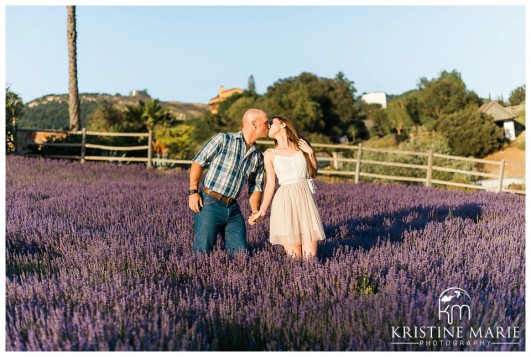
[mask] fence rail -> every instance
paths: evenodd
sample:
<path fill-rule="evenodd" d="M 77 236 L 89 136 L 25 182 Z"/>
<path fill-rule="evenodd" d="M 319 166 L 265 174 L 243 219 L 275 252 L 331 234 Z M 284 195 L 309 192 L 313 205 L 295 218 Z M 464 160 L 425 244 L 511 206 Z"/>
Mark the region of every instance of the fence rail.
<path fill-rule="evenodd" d="M 355 164 L 355 171 L 349 170 L 338 170 L 322 169 L 318 171 L 322 174 L 354 177 L 354 182 L 359 183 L 361 177 L 378 179 L 424 183 L 428 188 L 434 184 L 482 190 L 490 189 L 480 185 L 440 180 L 433 177 L 434 172 L 442 172 L 457 173 L 465 175 L 493 178 L 498 180 L 496 191 L 520 194 L 525 194 L 525 190 L 517 190 L 504 187 L 504 175 L 506 166 L 517 167 L 525 166 L 520 164 L 507 163 L 503 160 L 497 161 L 462 157 L 435 153 L 431 150 L 427 152 L 417 152 L 363 147 L 362 144 L 355 145 L 337 144 L 328 144 L 312 143 L 313 148 L 352 150 L 355 154 L 350 157 L 340 157 L 334 150 L 333 157 L 316 157 L 317 162 L 328 162 L 336 168 L 342 163 Z M 52 137 L 58 133 L 60 139 L 70 135 L 76 135 L 81 136 L 81 143 L 53 143 L 31 141 L 25 140 L 16 142 L 16 153 L 22 153 L 21 148 L 25 146 L 56 147 L 81 147 L 81 155 L 47 155 L 47 157 L 56 158 L 75 159 L 84 162 L 90 160 L 96 161 L 145 162 L 148 168 L 155 164 L 162 165 L 167 164 L 190 165 L 193 160 L 153 158 L 153 132 L 143 133 L 127 133 L 90 131 L 84 130 L 71 132 L 52 130 L 38 130 L 18 129 L 19 133 L 45 133 Z M 148 145 L 126 146 L 118 146 L 91 144 L 86 142 L 87 136 L 128 137 L 148 138 Z M 499 166 L 499 173 L 495 174 L 433 165 L 434 158 Z M 405 168 L 420 170 L 426 170 L 426 176 L 421 178 L 417 177 L 390 175 L 381 174 L 362 171 L 362 166 L 381 166 Z M 427 164 L 410 164 L 393 161 L 364 159 L 363 153 L 372 153 L 404 155 L 427 158 Z M 87 148 L 114 151 L 132 151 L 147 150 L 147 157 L 89 156 L 85 155 Z M 257 144 L 268 145 L 273 145 L 272 141 L 258 139 Z M 30 156 L 40 156 L 40 154 L 24 154 Z"/>

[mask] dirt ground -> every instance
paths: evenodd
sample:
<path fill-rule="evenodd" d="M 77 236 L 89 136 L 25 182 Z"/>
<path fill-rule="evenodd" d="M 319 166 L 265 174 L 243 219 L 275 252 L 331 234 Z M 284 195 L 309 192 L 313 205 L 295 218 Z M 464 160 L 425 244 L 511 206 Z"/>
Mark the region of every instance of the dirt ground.
<path fill-rule="evenodd" d="M 525 150 L 518 149 L 518 144 L 523 141 L 525 141 L 525 132 L 523 132 L 517 139 L 516 141 L 512 143 L 510 147 L 506 149 L 492 154 L 483 159 L 489 160 L 500 161 L 504 159 L 506 163 L 505 172 L 505 177 L 509 178 L 521 178 L 525 177 Z M 499 165 L 486 165 L 485 168 L 489 173 L 499 174 Z M 514 163 L 518 166 L 513 166 Z"/>

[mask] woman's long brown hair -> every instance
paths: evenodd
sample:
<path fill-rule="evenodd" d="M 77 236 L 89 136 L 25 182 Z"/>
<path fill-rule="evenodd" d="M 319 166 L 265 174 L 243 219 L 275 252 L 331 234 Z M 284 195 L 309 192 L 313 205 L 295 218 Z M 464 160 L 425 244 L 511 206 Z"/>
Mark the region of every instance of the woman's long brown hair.
<path fill-rule="evenodd" d="M 293 121 L 287 116 L 278 115 L 276 116 L 272 116 L 271 120 L 278 119 L 282 123 L 286 123 L 286 131 L 288 140 L 294 144 L 298 147 L 298 143 L 299 139 L 305 140 L 311 148 L 310 142 L 302 136 L 296 127 Z M 305 158 L 307 165 L 307 169 L 309 176 L 313 178 L 317 177 L 318 170 L 311 162 L 308 154 L 301 150 Z M 276 148 L 278 145 L 277 140 L 274 140 Z"/>

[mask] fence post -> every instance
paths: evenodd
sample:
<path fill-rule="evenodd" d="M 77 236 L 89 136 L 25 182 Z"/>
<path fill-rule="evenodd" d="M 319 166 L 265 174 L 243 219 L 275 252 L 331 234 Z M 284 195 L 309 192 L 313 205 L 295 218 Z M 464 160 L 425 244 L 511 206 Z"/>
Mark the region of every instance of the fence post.
<path fill-rule="evenodd" d="M 433 159 L 433 150 L 429 150 L 428 155 L 427 178 L 426 176 L 426 187 L 431 187 L 432 185 Z"/>
<path fill-rule="evenodd" d="M 336 171 L 339 167 L 338 160 L 338 155 L 336 151 L 335 151 L 331 154 L 333 154 L 333 166 L 335 170 L 336 168 Z"/>
<path fill-rule="evenodd" d="M 355 177 L 355 181 L 356 185 L 359 181 L 359 179 L 361 168 L 362 150 L 362 145 L 360 142 L 358 145 L 357 159 L 356 164 Z"/>
<path fill-rule="evenodd" d="M 149 130 L 148 135 L 148 152 L 147 163 L 147 167 L 150 168 L 152 167 L 152 134 L 153 136 L 152 130 Z"/>
<path fill-rule="evenodd" d="M 505 165 L 505 161 L 503 158 L 500 163 L 500 171 L 499 182 L 498 193 L 501 193 L 503 190 L 503 182 Z"/>
<path fill-rule="evenodd" d="M 86 128 L 82 128 L 82 132 L 81 153 L 81 163 L 83 163 L 85 162 L 86 148 Z"/>

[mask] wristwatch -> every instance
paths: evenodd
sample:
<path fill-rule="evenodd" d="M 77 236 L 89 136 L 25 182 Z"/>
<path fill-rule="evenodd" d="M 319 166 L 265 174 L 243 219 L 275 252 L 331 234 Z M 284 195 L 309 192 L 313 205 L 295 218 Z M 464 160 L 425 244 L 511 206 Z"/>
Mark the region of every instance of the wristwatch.
<path fill-rule="evenodd" d="M 188 195 L 192 195 L 198 193 L 198 190 L 196 189 L 189 189 L 188 191 Z"/>

